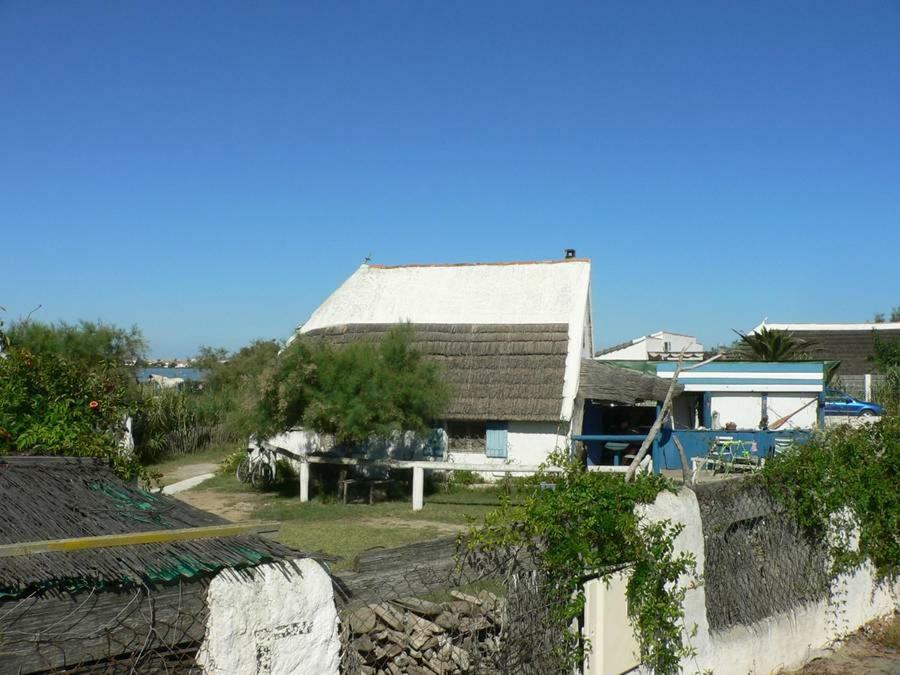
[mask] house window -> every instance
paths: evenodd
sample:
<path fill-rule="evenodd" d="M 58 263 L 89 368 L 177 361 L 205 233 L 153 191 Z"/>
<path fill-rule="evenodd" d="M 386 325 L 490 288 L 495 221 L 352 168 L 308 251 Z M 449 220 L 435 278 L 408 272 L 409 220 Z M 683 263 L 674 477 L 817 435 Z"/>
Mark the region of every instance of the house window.
<path fill-rule="evenodd" d="M 486 425 L 484 421 L 453 420 L 447 422 L 445 427 L 448 438 L 448 450 L 452 452 L 485 454 L 486 430 Z"/>
<path fill-rule="evenodd" d="M 508 454 L 508 422 L 488 422 L 486 425 L 486 453 L 487 457 L 506 458 Z"/>

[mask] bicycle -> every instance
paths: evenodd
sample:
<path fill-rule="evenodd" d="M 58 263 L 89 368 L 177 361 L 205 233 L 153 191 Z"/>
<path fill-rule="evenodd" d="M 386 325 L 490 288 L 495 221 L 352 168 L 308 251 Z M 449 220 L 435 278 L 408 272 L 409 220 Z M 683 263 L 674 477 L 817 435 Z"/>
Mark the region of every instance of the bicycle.
<path fill-rule="evenodd" d="M 260 445 L 252 443 L 247 449 L 247 456 L 242 459 L 236 470 L 236 479 L 242 483 L 249 483 L 257 489 L 262 489 L 270 486 L 275 482 L 277 462 L 277 454 L 275 449 L 265 444 Z"/>

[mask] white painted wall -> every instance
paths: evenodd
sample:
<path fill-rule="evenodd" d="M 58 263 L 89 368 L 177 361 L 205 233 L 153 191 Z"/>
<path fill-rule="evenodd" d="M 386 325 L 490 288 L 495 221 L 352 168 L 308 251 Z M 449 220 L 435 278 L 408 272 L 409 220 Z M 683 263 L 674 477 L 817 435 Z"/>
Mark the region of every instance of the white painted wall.
<path fill-rule="evenodd" d="M 770 393 L 768 397 L 768 415 L 770 424 L 782 417 L 797 412 L 780 429 L 811 429 L 816 428 L 818 421 L 818 395 L 802 394 L 776 394 Z M 810 404 L 802 410 L 799 409 L 806 404 Z"/>
<path fill-rule="evenodd" d="M 735 422 L 739 430 L 758 430 L 761 417 L 762 393 L 714 393 L 711 397 L 711 407 L 714 421 L 718 412 L 718 426 L 714 424 L 714 428 L 723 429 L 728 422 Z M 816 394 L 806 393 L 768 393 L 768 420 L 770 425 L 780 418 L 795 412 L 796 414 L 779 429 L 816 429 L 818 418 L 818 403 Z"/>
<path fill-rule="evenodd" d="M 340 645 L 337 613 L 334 601 L 331 578 L 315 560 L 297 559 L 289 563 L 263 565 L 241 574 L 226 570 L 213 578 L 208 590 L 209 615 L 206 635 L 196 659 L 203 672 L 212 675 L 272 675 L 310 673 L 329 675 L 338 673 Z"/>
<path fill-rule="evenodd" d="M 584 586 L 585 598 L 584 614 L 585 618 L 583 634 L 588 642 L 588 647 L 585 654 L 584 671 L 585 675 L 606 675 L 612 673 L 624 673 L 636 668 L 640 664 L 639 647 L 632 624 L 627 615 L 627 592 L 628 575 L 622 571 L 613 575 L 608 583 L 598 579 L 589 580 Z"/>
<path fill-rule="evenodd" d="M 648 356 L 646 342 L 645 338 L 617 350 L 600 355 L 596 357 L 599 360 L 647 360 Z"/>
<path fill-rule="evenodd" d="M 698 653 L 681 664 L 685 672 L 711 671 L 719 675 L 753 675 L 798 668 L 811 659 L 821 655 L 826 647 L 835 640 L 856 630 L 869 621 L 890 615 L 899 607 L 900 583 L 891 588 L 878 586 L 875 582 L 871 565 L 866 565 L 853 574 L 843 576 L 832 585 L 832 603 L 825 600 L 772 616 L 747 626 L 734 627 L 725 631 L 711 632 L 707 621 L 705 591 L 702 580 L 705 562 L 704 541 L 700 514 L 695 494 L 689 490 L 683 490 L 677 494 L 662 492 L 654 504 L 642 507 L 639 513 L 652 520 L 666 519 L 684 524 L 684 528 L 675 541 L 675 552 L 690 551 L 695 555 L 697 563 L 696 575 L 691 578 L 683 578 L 679 581 L 687 590 L 684 605 L 687 632 L 696 626 L 697 634 L 689 640 Z"/>
<path fill-rule="evenodd" d="M 538 465 L 545 461 L 551 452 L 568 448 L 568 423 L 559 424 L 552 422 L 523 422 L 509 421 L 508 426 L 508 458 L 490 458 L 483 453 L 461 452 L 449 452 L 448 461 L 458 463 L 495 464 L 499 467 L 509 464 Z M 493 478 L 493 474 L 484 474 L 488 478 Z"/>
<path fill-rule="evenodd" d="M 735 422 L 738 429 L 758 430 L 761 417 L 761 394 L 751 393 L 743 394 L 714 393 L 711 397 L 711 409 L 714 422 L 712 427 L 723 430 L 728 422 Z"/>

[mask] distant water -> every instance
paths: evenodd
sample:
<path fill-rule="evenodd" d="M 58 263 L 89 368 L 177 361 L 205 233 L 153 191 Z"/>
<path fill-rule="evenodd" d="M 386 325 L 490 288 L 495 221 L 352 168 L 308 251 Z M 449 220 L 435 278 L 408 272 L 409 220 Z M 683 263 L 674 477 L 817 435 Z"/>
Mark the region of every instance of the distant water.
<path fill-rule="evenodd" d="M 146 381 L 151 374 L 167 377 L 178 377 L 187 380 L 203 380 L 205 376 L 204 372 L 196 368 L 171 368 L 155 367 L 153 368 L 144 368 L 138 369 L 138 377 L 140 381 Z"/>

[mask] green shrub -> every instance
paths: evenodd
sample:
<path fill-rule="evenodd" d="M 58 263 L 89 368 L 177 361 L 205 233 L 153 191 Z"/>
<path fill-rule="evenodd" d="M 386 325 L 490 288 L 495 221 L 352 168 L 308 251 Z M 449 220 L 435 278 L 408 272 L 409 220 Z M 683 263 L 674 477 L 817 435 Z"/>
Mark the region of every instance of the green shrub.
<path fill-rule="evenodd" d="M 135 417 L 134 430 L 136 452 L 144 463 L 153 463 L 175 456 L 199 452 L 207 448 L 211 442 L 220 442 L 229 440 L 220 427 L 221 414 L 214 400 L 202 391 L 193 390 L 161 389 L 145 397 L 138 413 Z"/>
<path fill-rule="evenodd" d="M 624 482 L 622 475 L 586 471 L 582 464 L 561 454 L 550 456 L 549 463 L 565 468 L 563 473 L 539 473 L 525 480 L 522 500 L 514 502 L 507 496 L 501 496 L 501 506 L 487 515 L 483 526 L 472 525 L 468 542 L 469 550 L 501 550 L 509 546 L 531 548 L 547 580 L 548 592 L 563 600 L 558 620 L 562 630 L 582 614 L 584 606 L 584 580 L 594 574 L 606 579 L 616 570 L 627 566 L 631 572 L 627 587 L 628 609 L 640 647 L 642 663 L 656 673 L 677 673 L 681 659 L 694 652 L 684 641 L 684 588 L 677 583 L 680 577 L 695 569 L 693 554 L 674 552 L 674 540 L 682 528 L 667 521 L 651 523 L 641 521 L 635 513 L 637 504 L 652 503 L 660 491 L 673 487 L 662 476 L 639 473 L 634 482 Z M 573 665 L 582 658 L 575 644 Z M 556 489 L 540 489 L 540 483 L 553 483 Z"/>
<path fill-rule="evenodd" d="M 125 430 L 124 422 L 133 407 L 133 400 L 115 368 L 100 363 L 91 368 L 75 363 L 51 351 L 38 354 L 12 345 L 4 358 L 0 358 L 0 454 L 21 454 L 101 457 L 109 460 L 118 474 L 127 479 L 145 474 L 136 458 L 119 447 Z"/>
<path fill-rule="evenodd" d="M 880 578 L 896 579 L 900 568 L 900 491 L 897 486 L 900 473 L 900 417 L 886 416 L 876 423 L 857 426 L 842 425 L 816 435 L 808 443 L 796 447 L 766 463 L 760 476 L 774 496 L 786 505 L 810 538 L 829 542 L 834 575 L 850 569 L 866 560 L 872 561 Z M 853 543 L 858 531 L 858 547 Z"/>
<path fill-rule="evenodd" d="M 245 449 L 241 449 L 230 454 L 225 457 L 219 466 L 218 470 L 218 474 L 235 476 L 236 474 L 238 466 L 243 459 L 248 456 Z"/>

